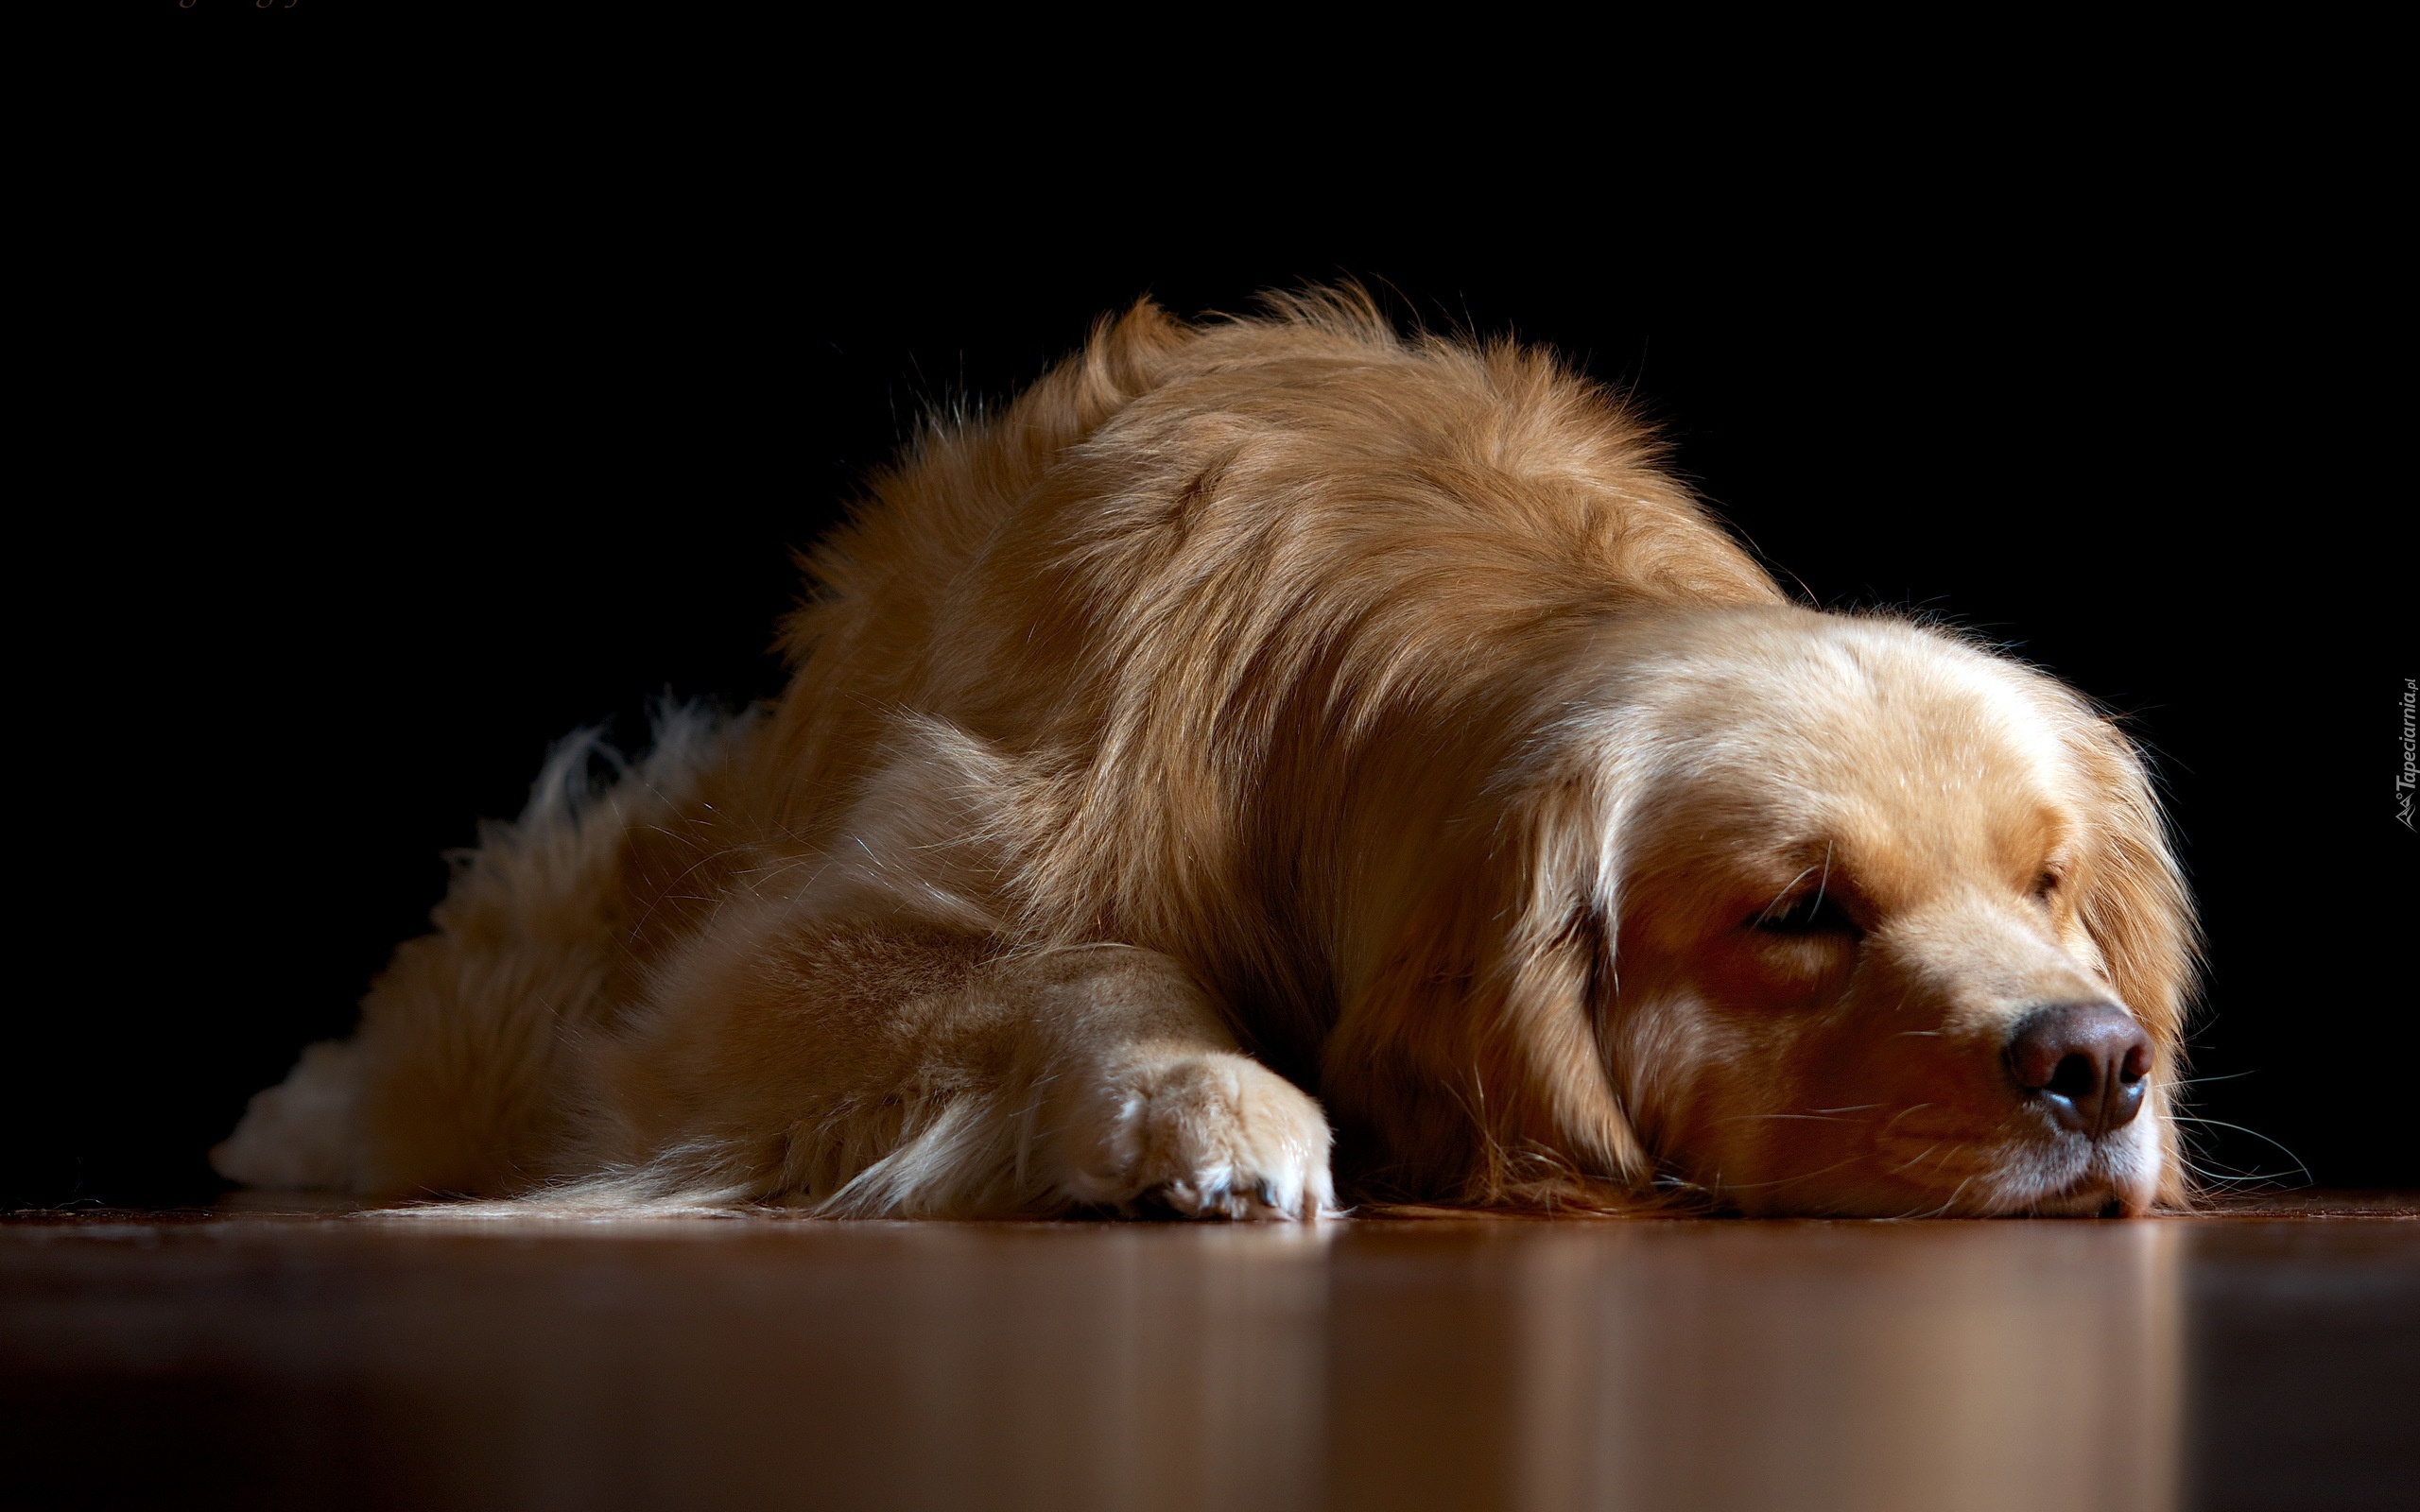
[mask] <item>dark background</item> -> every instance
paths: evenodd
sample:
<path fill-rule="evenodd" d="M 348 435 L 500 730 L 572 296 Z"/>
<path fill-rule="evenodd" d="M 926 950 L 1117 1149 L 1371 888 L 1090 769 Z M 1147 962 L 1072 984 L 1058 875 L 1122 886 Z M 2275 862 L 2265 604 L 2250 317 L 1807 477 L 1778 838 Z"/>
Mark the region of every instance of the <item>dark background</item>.
<path fill-rule="evenodd" d="M 302 243 L 147 270 L 90 353 L 122 418 L 54 490 L 64 546 L 29 563 L 76 585 L 77 610 L 31 645 L 84 699 L 59 753 L 35 763 L 45 819 L 70 837 L 64 911 L 23 915 L 21 950 L 77 968 L 20 997 L 4 1198 L 9 1205 L 198 1203 L 219 1190 L 203 1155 L 306 1040 L 346 1033 L 363 985 L 441 894 L 443 851 L 516 808 L 550 741 L 595 721 L 636 743 L 651 695 L 760 699 L 779 689 L 769 631 L 796 591 L 791 562 L 932 403 L 1003 398 L 1080 342 L 1089 320 L 1148 292 L 1180 314 L 1247 308 L 1255 289 L 1357 275 L 1409 320 L 1550 343 L 1662 421 L 1683 473 L 1813 603 L 1915 606 L 2002 640 L 2126 715 L 2157 762 L 2211 936 L 2209 989 L 2193 1035 L 2203 1159 L 2213 1173 L 2342 1185 L 2420 1183 L 2411 1125 L 2412 836 L 2394 821 L 2398 697 L 2412 638 L 2379 613 L 2407 548 L 2360 460 L 2388 411 L 2365 368 L 2382 284 L 2343 249 L 2288 239 L 2229 185 L 2152 177 L 2100 186 L 1836 203 L 1823 194 L 1691 214 L 1582 195 L 1533 215 L 1465 179 L 1458 203 L 1249 205 L 1201 184 L 1146 215 L 1055 190 L 1013 214 L 976 195 L 913 215 L 825 186 L 690 185 L 662 164 L 645 192 L 495 171 L 468 188 L 425 177 L 337 200 Z"/>

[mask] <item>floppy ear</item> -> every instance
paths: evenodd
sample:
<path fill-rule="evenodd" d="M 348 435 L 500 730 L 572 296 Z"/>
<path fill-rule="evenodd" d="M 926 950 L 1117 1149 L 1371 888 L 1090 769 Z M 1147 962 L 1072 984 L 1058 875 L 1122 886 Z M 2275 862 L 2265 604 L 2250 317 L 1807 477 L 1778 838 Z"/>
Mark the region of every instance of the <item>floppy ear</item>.
<path fill-rule="evenodd" d="M 2154 1071 L 2158 1111 L 2165 1115 L 2174 1110 L 2175 1088 L 2185 1070 L 2184 1026 L 2198 980 L 2200 936 L 2190 897 L 2168 839 L 2164 818 L 2143 761 L 2130 741 L 2105 719 L 2090 716 L 2079 738 L 2085 771 L 2095 789 L 2090 855 L 2083 869 L 2078 916 L 2101 955 L 2106 975 L 2157 1046 Z M 2165 1203 L 2183 1203 L 2190 1194 L 2171 1117 L 2162 1116 L 2165 1171 L 2160 1196 Z"/>
<path fill-rule="evenodd" d="M 1595 885 L 1603 852 L 1597 807 L 1575 785 L 1536 795 L 1442 867 L 1368 985 L 1345 1008 L 1323 1051 L 1322 1093 L 1342 1127 L 1347 1151 L 1361 1143 L 1371 1194 L 1506 1206 L 1617 1210 L 1652 1168 L 1618 1105 L 1599 1039 L 1599 991 L 1610 988 L 1611 937 L 1596 914 Z"/>

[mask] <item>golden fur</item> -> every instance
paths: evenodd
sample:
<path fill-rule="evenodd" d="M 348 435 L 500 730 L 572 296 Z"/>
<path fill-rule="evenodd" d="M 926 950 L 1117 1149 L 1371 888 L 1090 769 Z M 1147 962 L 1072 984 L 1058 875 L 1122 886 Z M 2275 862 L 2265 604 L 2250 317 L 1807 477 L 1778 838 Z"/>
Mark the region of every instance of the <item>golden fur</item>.
<path fill-rule="evenodd" d="M 2138 757 L 2113 727 L 2053 679 L 1928 627 L 1796 608 L 1660 469 L 1653 440 L 1620 405 L 1534 350 L 1399 336 L 1356 294 L 1281 299 L 1268 318 L 1186 326 L 1142 303 L 996 416 L 935 424 L 808 563 L 814 594 L 783 631 L 795 676 L 777 705 L 727 723 L 669 711 L 650 756 L 594 791 L 585 743 L 558 753 L 519 823 L 487 832 L 434 919 L 372 988 L 354 1040 L 314 1047 L 216 1154 L 231 1177 L 400 1197 L 470 1194 L 559 1203 L 780 1203 L 835 1214 L 970 1215 L 1159 1205 L 1191 1214 L 1310 1214 L 1333 1207 L 1330 1163 L 1357 1198 L 1618 1211 L 1675 1195 L 1737 1211 L 1862 1213 L 2137 1211 L 2185 1193 L 2169 1113 L 2191 967 L 2192 918 Z M 2145 1117 L 2099 1140 L 2057 1133 L 2012 1092 L 2000 1048 L 2030 1005 L 2086 997 L 2122 1003 L 2156 1048 Z M 1855 916 L 1857 932 L 1771 935 L 1754 920 L 1811 885 Z"/>

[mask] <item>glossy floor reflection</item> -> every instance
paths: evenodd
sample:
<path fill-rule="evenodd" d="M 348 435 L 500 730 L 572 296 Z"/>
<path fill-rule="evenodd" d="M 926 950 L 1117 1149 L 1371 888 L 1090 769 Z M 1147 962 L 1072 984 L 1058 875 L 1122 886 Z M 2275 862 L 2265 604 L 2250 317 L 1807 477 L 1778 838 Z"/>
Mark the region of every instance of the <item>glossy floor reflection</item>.
<path fill-rule="evenodd" d="M 2246 1215 L 2194 1220 L 1886 1224 L 1349 1222 L 1312 1232 L 1247 1227 L 842 1224 L 774 1220 L 523 1224 L 366 1218 L 100 1219 L 0 1226 L 0 1501 L 15 1504 L 967 1507 L 2131 1508 L 2412 1506 L 2420 1385 L 2420 1226 L 2410 1204 L 2370 1202 L 2367 1216 Z"/>

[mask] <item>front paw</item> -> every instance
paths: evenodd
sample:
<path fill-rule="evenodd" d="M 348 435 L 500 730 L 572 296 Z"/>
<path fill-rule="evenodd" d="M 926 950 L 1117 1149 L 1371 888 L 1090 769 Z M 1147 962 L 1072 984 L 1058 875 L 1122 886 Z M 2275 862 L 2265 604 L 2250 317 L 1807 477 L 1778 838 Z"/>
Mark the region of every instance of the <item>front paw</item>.
<path fill-rule="evenodd" d="M 1070 1126 L 1061 1131 L 1068 1159 L 1061 1189 L 1077 1203 L 1130 1210 L 1155 1203 L 1192 1218 L 1310 1219 L 1337 1211 L 1329 1169 L 1330 1129 L 1317 1102 L 1279 1075 L 1240 1055 L 1216 1053 L 1123 1072 L 1090 1088 Z"/>

